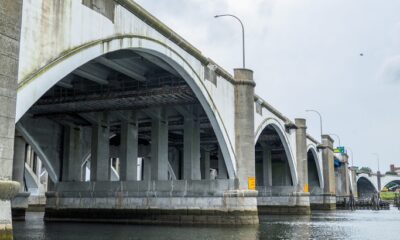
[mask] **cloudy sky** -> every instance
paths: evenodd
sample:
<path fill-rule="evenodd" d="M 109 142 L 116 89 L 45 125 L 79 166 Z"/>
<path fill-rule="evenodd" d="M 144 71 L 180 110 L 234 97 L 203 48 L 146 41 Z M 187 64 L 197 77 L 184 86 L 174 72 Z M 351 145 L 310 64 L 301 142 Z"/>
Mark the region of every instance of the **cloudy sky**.
<path fill-rule="evenodd" d="M 319 134 L 319 120 L 316 114 L 306 113 L 304 109 L 316 109 L 323 115 L 324 133 L 333 133 L 340 136 L 342 145 L 352 148 L 354 155 L 354 164 L 378 169 L 375 153 L 380 155 L 381 170 L 387 171 L 391 162 L 400 165 L 400 85 L 400 1 L 395 0 L 214 0 L 136 0 L 145 8 L 198 48 L 205 54 L 231 73 L 233 68 L 241 66 L 241 36 L 240 27 L 234 19 L 227 18 L 213 19 L 214 14 L 229 13 L 237 15 L 243 20 L 246 29 L 247 67 L 254 70 L 257 85 L 256 92 L 290 118 L 303 117 L 307 119 L 309 133 L 318 138 Z"/>

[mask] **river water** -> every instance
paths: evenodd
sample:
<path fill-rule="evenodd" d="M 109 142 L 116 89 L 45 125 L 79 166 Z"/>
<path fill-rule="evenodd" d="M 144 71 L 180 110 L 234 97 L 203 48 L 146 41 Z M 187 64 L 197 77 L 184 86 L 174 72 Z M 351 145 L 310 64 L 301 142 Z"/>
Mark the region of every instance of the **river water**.
<path fill-rule="evenodd" d="M 78 223 L 44 223 L 42 219 L 43 213 L 27 213 L 26 222 L 14 222 L 14 236 L 16 240 L 28 239 L 35 240 L 74 240 L 78 239 L 93 240 L 118 239 L 135 240 L 151 240 L 155 239 L 168 240 L 185 240 L 189 239 L 198 240 L 222 240 L 227 239 L 231 240 L 274 239 L 364 239 L 400 239 L 400 211 L 394 208 L 390 210 L 375 211 L 361 210 L 353 212 L 347 211 L 325 212 L 315 212 L 310 216 L 306 217 L 292 216 L 260 216 L 260 225 L 249 227 L 213 227 L 161 226 L 106 224 Z"/>

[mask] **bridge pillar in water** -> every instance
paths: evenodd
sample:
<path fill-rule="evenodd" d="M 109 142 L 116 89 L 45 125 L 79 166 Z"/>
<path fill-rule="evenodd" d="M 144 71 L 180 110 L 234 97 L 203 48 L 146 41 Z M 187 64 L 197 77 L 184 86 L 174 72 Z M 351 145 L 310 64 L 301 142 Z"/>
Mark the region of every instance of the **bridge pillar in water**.
<path fill-rule="evenodd" d="M 20 184 L 20 188 L 18 194 L 13 198 L 11 202 L 12 210 L 12 216 L 13 220 L 25 220 L 25 213 L 28 206 L 28 200 L 30 193 L 25 191 L 25 187 L 24 178 L 25 165 L 26 147 L 26 143 L 24 139 L 16 132 L 14 143 L 14 154 L 13 163 L 12 180 L 17 182 Z"/>
<path fill-rule="evenodd" d="M 333 144 L 334 140 L 328 135 L 322 135 L 322 146 L 320 146 L 322 149 L 322 165 L 323 169 L 324 187 L 324 192 L 320 203 L 313 204 L 313 209 L 333 210 L 336 209 L 336 187 L 335 180 L 334 163 L 334 159 Z"/>
<path fill-rule="evenodd" d="M 128 118 L 123 120 L 121 126 L 121 134 L 120 157 L 120 181 L 134 181 L 138 180 L 138 125 L 137 116 L 135 113 L 131 112 L 128 117 Z"/>
<path fill-rule="evenodd" d="M 4 239 L 12 239 L 12 227 L 11 200 L 20 190 L 20 185 L 17 181 L 12 181 L 13 162 L 15 126 L 16 98 L 16 93 L 18 77 L 18 68 L 19 46 L 21 25 L 22 7 L 22 0 L 6 0 L 1 2 L 0 7 L 0 47 L 0 82 L 0 110 L 1 114 L 0 119 L 0 236 Z"/>
<path fill-rule="evenodd" d="M 196 109 L 191 109 L 190 116 L 184 116 L 184 128 L 183 145 L 184 143 L 183 150 L 184 160 L 183 167 L 184 169 L 183 174 L 183 178 L 189 180 L 201 180 L 200 161 L 200 122 L 195 113 Z"/>
<path fill-rule="evenodd" d="M 166 111 L 163 107 L 155 110 L 155 116 L 152 117 L 151 144 L 151 180 L 168 180 L 168 176 L 167 172 L 168 166 L 168 120 L 166 115 Z"/>
<path fill-rule="evenodd" d="M 110 168 L 109 151 L 110 151 L 109 146 L 109 132 L 110 130 L 108 121 L 108 117 L 106 113 L 96 113 L 96 123 L 92 127 L 92 133 L 91 156 L 91 173 L 90 175 L 91 181 L 106 181 L 110 180 L 110 176 L 111 172 Z"/>
<path fill-rule="evenodd" d="M 235 125 L 235 138 L 236 152 L 238 189 L 243 190 L 248 190 L 248 182 L 249 178 L 255 178 L 255 162 L 254 158 L 255 154 L 254 143 L 254 93 L 255 83 L 253 80 L 253 71 L 246 69 L 234 69 L 235 89 L 235 117 L 234 121 Z"/>
<path fill-rule="evenodd" d="M 297 196 L 297 200 L 296 207 L 298 209 L 296 213 L 299 214 L 310 214 L 310 195 L 308 187 L 308 170 L 307 147 L 307 142 L 306 144 L 307 139 L 306 130 L 307 128 L 305 119 L 295 119 L 296 131 L 296 155 L 297 163 L 298 183 L 296 187 L 296 191 L 295 195 Z"/>
<path fill-rule="evenodd" d="M 357 199 L 358 197 L 357 180 L 357 176 L 356 171 L 357 173 L 357 168 L 355 167 L 350 167 L 351 177 L 350 179 L 352 188 L 351 188 L 353 196 Z"/>
<path fill-rule="evenodd" d="M 335 176 L 336 194 L 337 202 L 343 204 L 347 201 L 349 200 L 350 194 L 350 182 L 348 164 L 348 155 L 344 153 L 339 155 L 338 157 L 341 163 L 341 165 L 335 169 Z"/>
<path fill-rule="evenodd" d="M 377 179 L 378 193 L 380 192 L 382 188 L 381 187 L 381 178 L 382 176 L 380 171 L 378 169 L 377 173 L 377 177 L 376 175 Z"/>
<path fill-rule="evenodd" d="M 254 93 L 255 83 L 253 79 L 253 71 L 248 69 L 234 69 L 235 90 L 235 116 L 234 120 L 235 132 L 235 137 L 236 159 L 237 175 L 235 181 L 236 192 L 233 194 L 238 194 L 238 196 L 243 196 L 237 201 L 243 201 L 246 214 L 257 215 L 257 192 L 255 189 L 255 162 L 254 133 L 255 129 L 254 124 Z M 258 216 L 253 220 L 258 222 Z"/>
<path fill-rule="evenodd" d="M 64 143 L 63 162 L 63 166 L 62 181 L 80 181 L 81 175 L 80 176 L 81 168 L 81 164 L 80 159 L 82 140 L 81 133 L 81 129 L 76 126 L 64 126 Z"/>

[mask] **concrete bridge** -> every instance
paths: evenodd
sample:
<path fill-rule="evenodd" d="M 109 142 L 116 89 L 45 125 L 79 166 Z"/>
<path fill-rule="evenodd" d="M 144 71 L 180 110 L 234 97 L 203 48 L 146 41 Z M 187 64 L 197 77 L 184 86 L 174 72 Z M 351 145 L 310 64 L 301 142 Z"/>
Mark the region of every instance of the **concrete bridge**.
<path fill-rule="evenodd" d="M 1 49 L 0 86 L 1 113 L 0 120 L 0 221 L 1 229 L 11 229 L 11 205 L 20 212 L 22 199 L 27 196 L 23 178 L 28 148 L 33 150 L 49 176 L 45 220 L 52 221 L 62 220 L 109 221 L 149 223 L 169 223 L 258 224 L 258 213 L 276 213 L 309 214 L 310 208 L 335 209 L 337 178 L 348 177 L 347 164 L 344 173 L 335 176 L 333 141 L 328 135 L 322 136 L 322 144 L 307 134 L 305 119 L 290 120 L 254 93 L 257 80 L 263 81 L 262 76 L 255 80 L 250 69 L 235 69 L 233 76 L 131 0 L 36 1 L 6 0 L 0 7 L 0 44 L 5 47 Z"/>
<path fill-rule="evenodd" d="M 358 197 L 361 199 L 369 198 L 373 195 L 371 194 L 382 191 L 389 183 L 396 183 L 400 185 L 400 176 L 396 175 L 385 174 L 381 174 L 379 171 L 376 173 L 361 173 L 357 175 L 357 183 Z"/>

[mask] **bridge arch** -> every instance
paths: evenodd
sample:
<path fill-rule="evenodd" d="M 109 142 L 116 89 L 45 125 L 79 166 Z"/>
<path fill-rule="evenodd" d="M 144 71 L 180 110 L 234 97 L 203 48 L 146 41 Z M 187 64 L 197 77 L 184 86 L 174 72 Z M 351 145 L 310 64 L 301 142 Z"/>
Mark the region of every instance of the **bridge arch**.
<path fill-rule="evenodd" d="M 315 146 L 311 145 L 310 144 L 307 148 L 307 157 L 308 163 L 307 161 L 308 171 L 308 181 L 310 192 L 312 192 L 314 187 L 318 187 L 322 189 L 323 188 L 323 184 L 322 169 L 320 165 L 319 157 L 316 150 Z"/>
<path fill-rule="evenodd" d="M 364 176 L 360 176 L 357 181 L 357 183 L 358 197 L 361 199 L 369 198 L 373 195 L 371 194 L 378 192 L 377 188 L 374 184 L 369 178 Z"/>
<path fill-rule="evenodd" d="M 219 144 L 220 150 L 224 159 L 229 178 L 234 178 L 236 175 L 236 162 L 233 145 L 229 136 L 228 130 L 213 100 L 212 96 L 206 87 L 203 74 L 203 66 L 197 62 L 190 62 L 183 56 L 166 44 L 158 40 L 147 37 L 135 35 L 124 35 L 110 38 L 93 41 L 75 48 L 63 53 L 56 59 L 21 81 L 18 86 L 17 99 L 16 122 L 18 122 L 31 107 L 50 89 L 75 70 L 87 63 L 106 54 L 124 50 L 129 50 L 133 52 L 146 54 L 160 59 L 165 62 L 185 80 L 206 113 Z"/>
<path fill-rule="evenodd" d="M 381 176 L 381 188 L 383 188 L 379 190 L 381 190 L 388 185 L 393 183 L 398 184 L 400 185 L 400 176 L 395 175 L 391 175 L 387 174 L 383 176 Z"/>
<path fill-rule="evenodd" d="M 258 128 L 255 135 L 256 159 L 256 167 L 257 165 L 257 161 L 259 162 L 259 166 L 261 165 L 263 169 L 261 172 L 260 167 L 256 168 L 256 179 L 258 174 L 260 177 L 263 171 L 263 175 L 262 179 L 266 178 L 268 174 L 268 170 L 272 177 L 275 175 L 272 171 L 272 164 L 264 164 L 265 160 L 261 160 L 262 163 L 260 164 L 260 156 L 257 156 L 257 148 L 261 148 L 264 155 L 267 148 L 270 156 L 262 156 L 263 159 L 272 158 L 272 151 L 268 145 L 269 138 L 275 138 L 276 144 L 283 148 L 282 150 L 284 157 L 280 160 L 286 161 L 288 165 L 289 174 L 291 185 L 295 186 L 298 182 L 296 169 L 294 159 L 292 148 L 289 144 L 289 140 L 285 133 L 284 127 L 282 125 L 279 121 L 273 118 L 266 118 L 263 122 Z M 273 179 L 269 186 L 273 186 Z M 267 138 L 264 141 L 263 136 Z M 263 180 L 265 185 L 266 181 L 267 180 Z M 261 185 L 260 181 L 258 185 Z M 270 135 L 270 137 L 267 136 Z"/>

